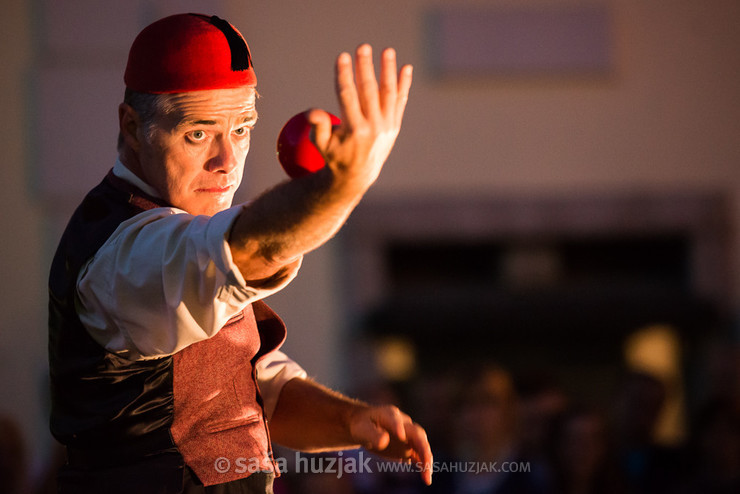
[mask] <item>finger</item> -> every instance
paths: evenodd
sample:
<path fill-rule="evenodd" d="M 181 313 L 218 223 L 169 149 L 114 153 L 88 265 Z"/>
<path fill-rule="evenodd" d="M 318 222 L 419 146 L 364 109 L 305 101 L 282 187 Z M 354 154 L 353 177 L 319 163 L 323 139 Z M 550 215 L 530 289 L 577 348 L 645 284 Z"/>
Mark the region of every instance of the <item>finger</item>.
<path fill-rule="evenodd" d="M 423 466 L 422 471 L 422 478 L 427 485 L 431 484 L 432 479 L 433 461 L 433 456 L 426 432 L 421 426 L 411 423 L 407 434 L 409 447 L 411 447 L 416 460 Z"/>
<path fill-rule="evenodd" d="M 380 116 L 378 88 L 372 57 L 372 47 L 368 44 L 362 44 L 357 48 L 355 56 L 357 89 L 361 107 L 366 118 L 377 120 Z"/>
<path fill-rule="evenodd" d="M 394 406 L 388 406 L 380 409 L 378 414 L 375 420 L 378 425 L 396 436 L 398 440 L 405 443 L 407 441 L 406 430 L 406 426 L 412 422 L 409 416 L 400 411 L 401 410 Z"/>
<path fill-rule="evenodd" d="M 349 53 L 343 52 L 337 57 L 336 66 L 336 73 L 335 77 L 336 81 L 336 91 L 340 106 L 341 119 L 344 125 L 352 128 L 353 123 L 363 118 L 361 108 L 358 100 L 357 89 L 355 83 L 352 66 L 352 58 Z"/>
<path fill-rule="evenodd" d="M 331 118 L 326 111 L 319 109 L 312 109 L 306 112 L 306 118 L 312 126 L 312 130 L 311 134 L 312 140 L 321 153 L 325 154 L 327 148 L 332 134 L 332 125 Z"/>
<path fill-rule="evenodd" d="M 403 116 L 408 99 L 413 76 L 413 67 L 410 65 L 405 65 L 401 70 L 399 77 L 396 101 L 395 102 L 395 120 L 398 126 L 403 118 Z"/>
<path fill-rule="evenodd" d="M 390 116 L 395 118 L 395 104 L 397 96 L 397 83 L 398 81 L 396 59 L 396 52 L 393 48 L 388 48 L 383 51 L 381 59 L 380 98 L 381 109 L 384 115 L 388 115 L 388 112 L 391 112 Z"/>

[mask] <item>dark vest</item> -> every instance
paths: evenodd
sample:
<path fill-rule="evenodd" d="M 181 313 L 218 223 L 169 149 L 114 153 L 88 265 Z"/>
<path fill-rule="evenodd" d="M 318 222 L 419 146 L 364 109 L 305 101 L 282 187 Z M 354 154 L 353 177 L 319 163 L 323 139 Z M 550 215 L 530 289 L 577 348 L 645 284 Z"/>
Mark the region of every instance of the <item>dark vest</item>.
<path fill-rule="evenodd" d="M 276 314 L 262 301 L 249 305 L 211 338 L 191 345 L 171 356 L 148 360 L 128 360 L 106 350 L 89 335 L 76 314 L 76 281 L 81 268 L 105 242 L 122 222 L 146 210 L 166 205 L 110 174 L 87 195 L 72 217 L 63 235 L 52 263 L 49 285 L 49 354 L 52 401 L 51 430 L 55 438 L 68 447 L 71 462 L 87 468 L 127 465 L 149 458 L 168 456 L 190 467 L 205 485 L 222 483 L 249 476 L 255 469 L 234 469 L 221 473 L 214 466 L 217 459 L 223 457 L 233 462 L 240 458 L 258 458 L 258 470 L 275 472 L 267 427 L 255 374 L 255 364 L 259 358 L 279 347 L 285 338 L 285 326 Z"/>

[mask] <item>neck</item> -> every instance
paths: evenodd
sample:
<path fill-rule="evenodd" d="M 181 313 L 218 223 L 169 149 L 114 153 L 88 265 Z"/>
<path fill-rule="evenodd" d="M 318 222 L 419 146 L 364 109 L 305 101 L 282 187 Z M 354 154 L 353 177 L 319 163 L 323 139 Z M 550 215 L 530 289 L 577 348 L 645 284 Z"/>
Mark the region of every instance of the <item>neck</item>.
<path fill-rule="evenodd" d="M 117 175 L 133 184 L 152 197 L 164 197 L 158 190 L 147 182 L 142 172 L 142 168 L 135 154 L 126 152 L 123 149 L 119 154 L 119 162 L 115 167 L 123 167 L 117 171 L 113 170 Z"/>
<path fill-rule="evenodd" d="M 139 159 L 135 152 L 125 145 L 119 152 L 119 159 L 124 166 L 142 180 L 146 182 L 145 176 L 142 172 L 142 168 Z"/>

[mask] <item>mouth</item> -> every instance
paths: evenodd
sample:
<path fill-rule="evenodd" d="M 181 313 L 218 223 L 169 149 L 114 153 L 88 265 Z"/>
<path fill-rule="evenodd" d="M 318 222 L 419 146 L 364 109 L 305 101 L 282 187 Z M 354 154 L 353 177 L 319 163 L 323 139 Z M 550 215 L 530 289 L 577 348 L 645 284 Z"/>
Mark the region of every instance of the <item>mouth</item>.
<path fill-rule="evenodd" d="M 233 188 L 233 185 L 227 185 L 223 186 L 204 187 L 196 189 L 196 192 L 200 193 L 215 194 L 217 195 L 229 193 Z"/>

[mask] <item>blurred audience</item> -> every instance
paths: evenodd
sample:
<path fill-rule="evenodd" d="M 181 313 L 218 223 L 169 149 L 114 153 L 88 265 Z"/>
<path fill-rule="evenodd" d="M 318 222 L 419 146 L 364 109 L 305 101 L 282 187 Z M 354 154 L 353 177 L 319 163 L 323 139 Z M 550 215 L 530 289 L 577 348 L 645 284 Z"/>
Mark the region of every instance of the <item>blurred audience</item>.
<path fill-rule="evenodd" d="M 628 492 L 636 494 L 658 494 L 675 492 L 684 482 L 683 475 L 685 471 L 681 449 L 661 444 L 655 440 L 656 427 L 666 398 L 666 392 L 663 382 L 658 378 L 644 372 L 630 371 L 625 374 L 614 404 L 614 421 L 615 443 L 621 470 Z"/>
<path fill-rule="evenodd" d="M 523 457 L 537 461 L 546 461 L 549 452 L 546 450 L 549 444 L 549 439 L 556 421 L 567 409 L 569 405 L 569 398 L 567 394 L 551 375 L 545 371 L 531 372 L 517 380 L 517 387 L 519 395 L 520 435 L 521 449 Z"/>
<path fill-rule="evenodd" d="M 553 377 L 553 373 L 530 374 L 516 379 L 507 368 L 490 363 L 466 373 L 458 369 L 439 369 L 405 383 L 380 383 L 360 393 L 365 400 L 393 402 L 412 410 L 428 430 L 435 457 L 435 472 L 431 488 L 423 485 L 417 472 L 379 472 L 373 461 L 373 473 L 298 473 L 295 464 L 286 464 L 287 472 L 275 482 L 275 494 L 307 494 L 320 493 L 355 494 L 735 494 L 740 489 L 740 354 L 735 347 L 714 354 L 720 357 L 707 359 L 700 375 L 704 384 L 689 429 L 689 439 L 679 447 L 668 447 L 655 441 L 657 420 L 665 403 L 666 391 L 662 381 L 646 373 L 626 372 L 610 403 L 574 405 L 583 401 L 583 396 L 571 396 Z M 23 494 L 30 492 L 25 484 L 26 452 L 17 423 L 0 416 L 0 493 Z M 40 478 L 35 480 L 37 494 L 54 492 L 54 474 L 63 454 L 55 454 L 46 483 Z M 500 469 L 504 464 L 514 465 L 514 471 L 472 470 L 471 465 L 495 466 Z M 276 446 L 275 455 L 295 462 L 295 452 Z M 343 452 L 345 462 L 354 454 L 360 463 L 366 451 Z"/>
<path fill-rule="evenodd" d="M 705 404 L 696 416 L 693 426 L 692 440 L 690 440 L 691 478 L 682 494 L 727 494 L 740 492 L 740 410 L 737 400 L 722 397 Z"/>
<path fill-rule="evenodd" d="M 620 494 L 625 492 L 621 479 L 611 443 L 608 422 L 603 413 L 589 408 L 574 408 L 564 413 L 555 421 L 549 443 L 549 456 L 550 476 L 549 491 L 554 494 Z"/>
<path fill-rule="evenodd" d="M 491 365 L 477 371 L 463 382 L 468 383 L 463 391 L 461 403 L 455 415 L 457 419 L 455 461 L 461 461 L 463 465 L 497 465 L 489 471 L 464 471 L 457 474 L 454 489 L 454 494 L 513 494 L 542 493 L 544 488 L 538 467 L 527 461 L 529 471 L 510 471 L 519 469 L 518 465 L 525 461 L 522 456 L 518 398 L 511 374 L 502 367 Z"/>

